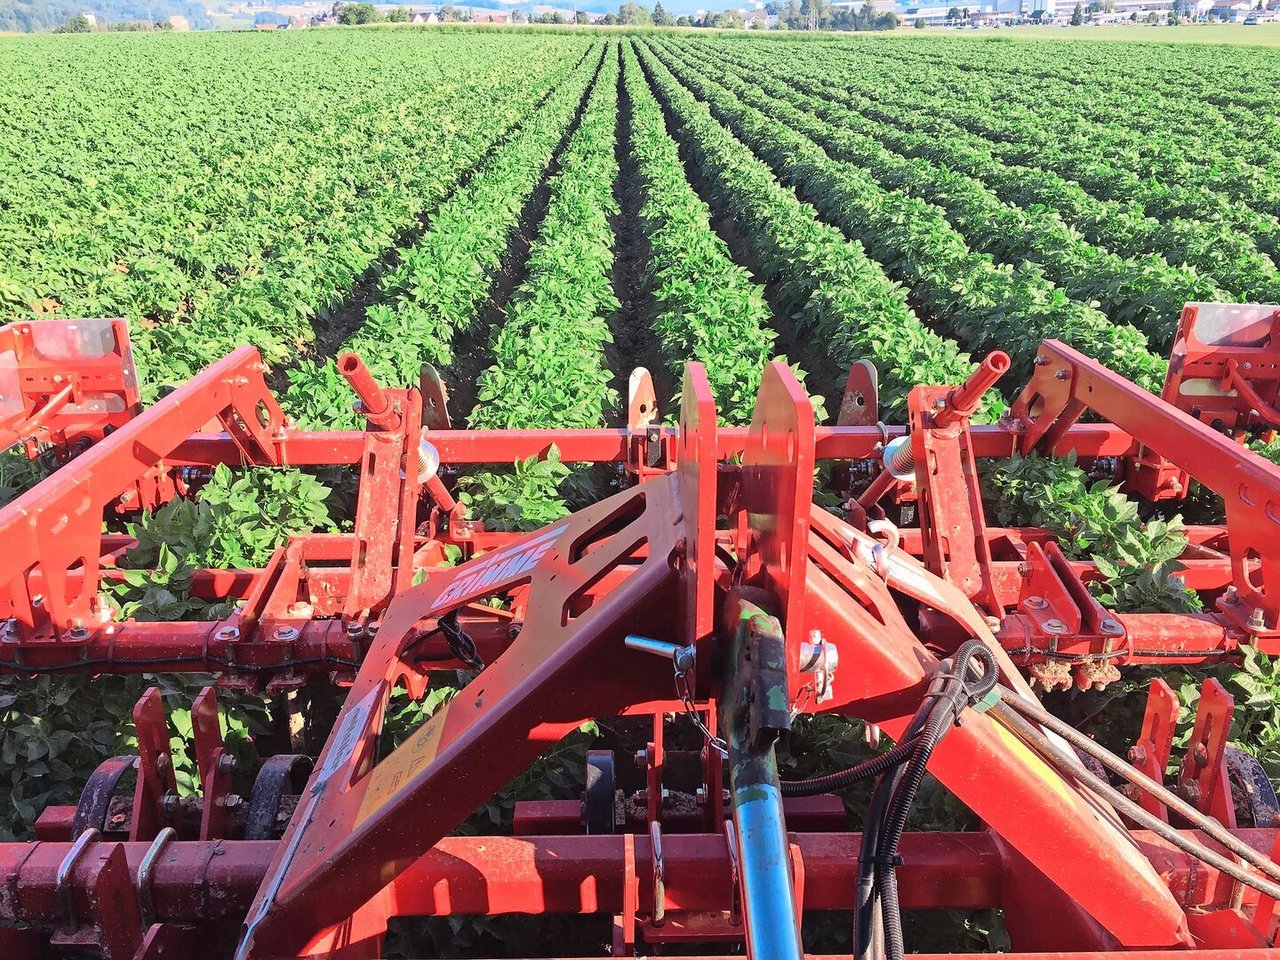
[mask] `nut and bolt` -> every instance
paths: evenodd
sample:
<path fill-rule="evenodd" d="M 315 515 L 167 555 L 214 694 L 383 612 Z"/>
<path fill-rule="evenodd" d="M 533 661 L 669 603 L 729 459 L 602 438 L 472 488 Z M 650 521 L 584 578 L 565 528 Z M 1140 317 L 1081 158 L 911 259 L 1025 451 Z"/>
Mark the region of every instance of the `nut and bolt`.
<path fill-rule="evenodd" d="M 1047 601 L 1042 597 L 1038 596 L 1028 596 L 1024 602 L 1024 606 L 1028 609 L 1036 610 L 1045 609 L 1048 605 Z"/>
<path fill-rule="evenodd" d="M 238 640 L 240 637 L 240 630 L 235 627 L 229 626 L 218 629 L 215 634 L 215 638 L 220 641 L 227 642 Z"/>
<path fill-rule="evenodd" d="M 236 768 L 237 764 L 236 758 L 233 755 L 224 753 L 218 760 L 218 767 L 221 772 L 230 773 Z"/>
<path fill-rule="evenodd" d="M 1056 618 L 1047 620 L 1044 624 L 1044 628 L 1047 633 L 1054 634 L 1062 634 L 1067 632 L 1067 625 L 1062 621 Z"/>
<path fill-rule="evenodd" d="M 933 407 L 934 409 L 940 411 L 946 408 L 946 402 L 945 398 L 939 398 L 934 402 Z"/>
<path fill-rule="evenodd" d="M 1135 765 L 1140 765 L 1146 762 L 1147 756 L 1146 749 L 1140 745 L 1134 745 L 1128 749 L 1127 756 L 1130 762 Z"/>
<path fill-rule="evenodd" d="M 706 798 L 706 792 L 705 788 L 700 786 L 695 790 L 695 801 L 698 806 L 702 806 L 705 802 Z"/>
<path fill-rule="evenodd" d="M 1198 742 L 1193 746 L 1192 755 L 1195 765 L 1200 768 L 1204 768 L 1208 766 L 1209 762 L 1209 757 L 1206 744 L 1202 742 Z"/>
<path fill-rule="evenodd" d="M 367 631 L 371 637 L 376 636 L 380 628 L 380 621 L 375 621 L 368 624 Z"/>
<path fill-rule="evenodd" d="M 1069 378 L 1069 372 L 1065 369 L 1062 369 L 1055 371 L 1054 376 L 1055 380 L 1064 381 Z"/>
<path fill-rule="evenodd" d="M 273 640 L 283 642 L 291 642 L 297 640 L 300 635 L 298 628 L 290 626 L 280 626 L 274 630 L 272 636 Z"/>
<path fill-rule="evenodd" d="M 241 806 L 244 802 L 242 797 L 237 794 L 228 794 L 222 801 L 222 805 L 227 809 L 233 810 Z"/>
<path fill-rule="evenodd" d="M 89 639 L 89 631 L 82 625 L 74 625 L 67 633 L 67 639 L 71 641 L 78 642 Z"/>
<path fill-rule="evenodd" d="M 1123 633 L 1123 629 L 1120 623 L 1115 620 L 1110 618 L 1101 620 L 1100 627 L 1103 633 L 1108 634 L 1113 634 L 1117 635 Z"/>
<path fill-rule="evenodd" d="M 358 622 L 349 622 L 346 626 L 346 634 L 349 639 L 354 640 L 359 638 L 364 635 L 365 629 L 363 625 Z"/>
<path fill-rule="evenodd" d="M 1045 356 L 1041 355 L 1037 355 L 1034 361 L 1033 360 L 1035 366 L 1043 366 L 1047 365 L 1051 361 Z"/>
<path fill-rule="evenodd" d="M 1266 621 L 1265 614 L 1262 608 L 1258 607 L 1251 612 L 1247 625 L 1250 629 L 1261 630 L 1266 628 Z"/>
<path fill-rule="evenodd" d="M 176 814 L 179 809 L 180 801 L 179 797 L 176 792 L 170 791 L 164 794 L 162 801 L 162 809 L 166 818 L 172 819 Z"/>
<path fill-rule="evenodd" d="M 1229 585 L 1224 592 L 1224 601 L 1229 604 L 1234 604 L 1239 602 L 1238 591 L 1237 587 L 1233 585 Z"/>
<path fill-rule="evenodd" d="M 648 760 L 648 753 L 647 749 L 640 749 L 635 752 L 634 758 L 636 766 L 643 768 L 647 766 Z"/>

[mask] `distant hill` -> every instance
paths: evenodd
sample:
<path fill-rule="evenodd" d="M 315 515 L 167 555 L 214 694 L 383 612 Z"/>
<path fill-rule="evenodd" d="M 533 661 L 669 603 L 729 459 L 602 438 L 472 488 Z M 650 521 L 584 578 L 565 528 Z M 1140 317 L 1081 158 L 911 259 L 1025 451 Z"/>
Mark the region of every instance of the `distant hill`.
<path fill-rule="evenodd" d="M 194 28 L 211 25 L 205 12 L 203 5 L 182 0 L 0 0 L 0 31 L 34 32 L 53 29 L 79 13 L 93 13 L 103 23 L 145 20 L 149 21 L 164 20 L 173 15 L 187 16 Z"/>

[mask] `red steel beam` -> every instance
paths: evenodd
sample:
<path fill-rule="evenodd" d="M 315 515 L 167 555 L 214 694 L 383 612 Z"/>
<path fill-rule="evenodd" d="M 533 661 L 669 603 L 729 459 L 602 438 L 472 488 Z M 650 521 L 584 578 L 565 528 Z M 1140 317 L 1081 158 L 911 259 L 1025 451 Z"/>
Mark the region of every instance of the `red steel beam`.
<path fill-rule="evenodd" d="M 616 913 L 622 909 L 624 860 L 622 836 L 447 837 L 411 865 L 384 894 L 389 916 L 521 913 Z M 248 909 L 277 848 L 278 841 L 176 841 L 167 845 L 154 867 L 151 893 L 158 921 L 188 923 L 241 918 Z M 901 848 L 903 863 L 898 869 L 903 906 L 910 909 L 1001 907 L 1006 877 L 1000 841 L 988 832 L 943 833 L 905 833 Z M 667 909 L 671 911 L 712 911 L 728 909 L 731 897 L 730 863 L 724 837 L 717 834 L 668 834 L 662 842 Z M 56 893 L 56 875 L 72 846 L 71 842 L 0 843 L 0 877 L 6 878 L 6 896 L 0 896 L 0 921 L 51 925 L 59 923 L 63 912 Z M 795 833 L 790 836 L 803 862 L 803 904 L 810 910 L 850 909 L 854 901 L 859 833 Z M 1189 906 L 1222 905 L 1231 899 L 1233 881 L 1171 848 L 1146 831 L 1133 831 L 1131 837 L 1154 861 L 1168 886 Z M 133 883 L 150 843 L 101 841 L 83 856 L 72 873 L 70 886 L 79 915 L 87 915 L 89 894 L 83 882 L 93 874 L 93 863 L 121 845 Z M 652 911 L 652 854 L 647 836 L 637 836 L 635 844 L 641 912 Z M 1271 828 L 1233 831 L 1256 849 L 1268 853 L 1280 831 Z M 1245 904 L 1255 902 L 1256 894 L 1246 893 Z"/>
<path fill-rule="evenodd" d="M 444 465 L 484 463 L 507 463 L 545 454 L 554 443 L 564 462 L 623 462 L 627 459 L 628 430 L 602 428 L 577 430 L 539 429 L 432 431 L 429 436 Z M 284 438 L 274 442 L 281 463 L 296 465 L 358 464 L 363 451 L 363 431 L 286 431 Z M 862 459 L 872 456 L 878 443 L 905 434 L 904 426 L 872 427 L 816 427 L 816 459 Z M 1069 430 L 1066 442 L 1082 459 L 1125 456 L 1135 448 L 1129 434 L 1109 424 L 1080 424 Z M 167 461 L 179 467 L 244 462 L 239 450 L 229 438 L 220 434 L 197 433 L 178 446 Z M 1018 436 L 997 425 L 971 426 L 975 456 L 982 458 L 1009 458 L 1016 452 Z M 720 427 L 717 431 L 717 457 L 722 460 L 744 452 L 749 428 Z M 662 436 L 669 448 L 675 444 L 676 429 L 664 427 Z"/>

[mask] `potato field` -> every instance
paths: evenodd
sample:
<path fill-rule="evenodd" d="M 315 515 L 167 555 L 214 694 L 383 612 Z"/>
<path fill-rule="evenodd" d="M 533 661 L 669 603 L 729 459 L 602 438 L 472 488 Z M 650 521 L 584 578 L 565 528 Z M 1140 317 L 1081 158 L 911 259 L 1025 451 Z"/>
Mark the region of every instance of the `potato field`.
<path fill-rule="evenodd" d="M 426 362 L 448 383 L 453 423 L 477 428 L 596 427 L 625 425 L 628 375 L 638 365 L 652 371 L 664 418 L 676 411 L 683 364 L 704 363 L 724 423 L 747 424 L 766 361 L 785 356 L 829 421 L 853 361 L 870 360 L 878 370 L 882 418 L 901 424 L 913 385 L 960 383 L 990 350 L 1007 350 L 1013 368 L 973 419 L 991 423 L 1031 374 L 1040 342 L 1056 337 L 1159 393 L 1182 304 L 1193 300 L 1280 303 L 1280 57 L 1266 49 L 936 36 L 812 37 L 656 30 L 406 28 L 227 34 L 0 37 L 0 324 L 60 317 L 127 317 L 146 403 L 245 342 L 259 347 L 284 410 L 304 429 L 363 429 L 334 358 L 353 349 L 386 387 L 415 385 Z M 218 619 L 226 610 L 190 594 L 192 570 L 211 567 L 260 568 L 289 533 L 347 528 L 355 487 L 339 471 L 259 470 L 239 477 L 220 469 L 197 496 L 127 521 L 137 552 L 121 564 L 159 573 L 112 584 L 112 603 L 139 620 Z M 1101 596 L 1112 609 L 1195 612 L 1199 602 L 1177 577 L 1182 518 L 1140 515 L 1131 500 L 1066 463 L 1023 462 L 994 478 L 1004 497 L 991 523 L 1045 525 L 1113 576 Z M 0 837 L 25 837 L 45 804 L 73 802 L 86 773 L 130 736 L 128 713 L 142 678 L 0 677 Z M 581 503 L 595 478 L 550 459 L 463 478 L 459 498 L 492 530 L 532 530 Z M 1257 657 L 1218 673 L 1254 711 L 1235 738 L 1280 773 L 1279 677 Z M 576 796 L 592 728 L 572 738 L 473 820 L 475 831 L 502 830 L 511 797 Z M 230 738 L 243 751 L 281 734 L 272 703 L 228 694 Z M 815 725 L 800 732 L 789 770 L 810 774 L 861 729 Z M 1138 675 L 1098 698 L 1099 735 L 1141 712 Z M 49 466 L 8 452 L 0 461 L 0 504 L 32 485 Z M 508 935 L 477 924 L 408 944 L 458 954 Z M 189 725 L 179 708 L 174 759 L 190 787 Z M 983 919 L 960 918 L 960 939 L 1000 945 Z M 161 678 L 173 709 L 190 703 L 191 681 Z M 952 826 L 966 816 L 938 791 L 930 816 Z M 444 686 L 401 710 L 415 720 L 453 692 Z"/>

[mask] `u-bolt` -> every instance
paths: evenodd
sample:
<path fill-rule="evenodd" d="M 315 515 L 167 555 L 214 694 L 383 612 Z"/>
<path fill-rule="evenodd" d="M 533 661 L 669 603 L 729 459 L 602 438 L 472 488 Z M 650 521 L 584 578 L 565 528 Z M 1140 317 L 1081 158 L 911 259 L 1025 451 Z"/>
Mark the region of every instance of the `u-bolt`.
<path fill-rule="evenodd" d="M 177 836 L 174 828 L 166 826 L 159 832 L 146 852 L 139 865 L 135 886 L 138 898 L 143 931 L 148 930 L 154 921 L 153 890 L 153 876 L 155 864 L 168 843 Z"/>
<path fill-rule="evenodd" d="M 77 839 L 59 866 L 55 877 L 55 891 L 66 928 L 70 930 L 76 928 L 77 922 L 70 884 L 70 878 L 75 866 L 92 844 L 100 835 L 98 828 L 87 828 Z"/>

